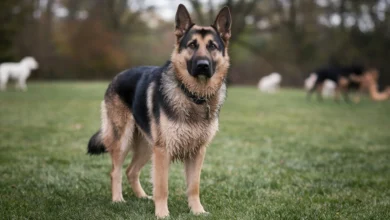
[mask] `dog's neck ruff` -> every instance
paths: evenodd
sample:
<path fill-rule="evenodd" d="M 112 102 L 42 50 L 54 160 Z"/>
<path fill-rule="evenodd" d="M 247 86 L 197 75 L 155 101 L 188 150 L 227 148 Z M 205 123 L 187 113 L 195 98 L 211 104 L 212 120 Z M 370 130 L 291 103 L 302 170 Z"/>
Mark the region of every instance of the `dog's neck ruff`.
<path fill-rule="evenodd" d="M 181 83 L 180 88 L 186 96 L 196 104 L 201 105 L 199 104 L 203 104 L 207 102 L 207 98 L 205 97 L 198 96 L 192 93 L 186 88 L 184 84 L 182 84 Z"/>
<path fill-rule="evenodd" d="M 210 107 L 208 102 L 208 98 L 207 97 L 203 97 L 197 96 L 189 91 L 185 86 L 184 84 L 181 84 L 180 87 L 184 94 L 197 105 L 201 105 L 205 103 L 206 104 L 205 107 L 207 120 L 211 119 L 210 118 Z"/>

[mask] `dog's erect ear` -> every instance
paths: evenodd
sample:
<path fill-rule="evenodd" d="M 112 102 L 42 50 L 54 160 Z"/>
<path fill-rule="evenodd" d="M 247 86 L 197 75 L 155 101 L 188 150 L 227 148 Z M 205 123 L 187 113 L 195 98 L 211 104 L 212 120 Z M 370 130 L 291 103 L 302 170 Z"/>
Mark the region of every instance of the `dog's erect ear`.
<path fill-rule="evenodd" d="M 214 23 L 214 27 L 216 28 L 220 35 L 222 39 L 226 42 L 230 39 L 231 35 L 231 26 L 232 20 L 230 11 L 228 7 L 226 5 L 225 7 L 221 9 L 221 10 L 218 14 Z"/>
<path fill-rule="evenodd" d="M 186 8 L 183 4 L 180 4 L 178 7 L 175 18 L 175 35 L 176 35 L 178 39 L 182 37 L 188 28 L 193 25 L 189 13 Z"/>

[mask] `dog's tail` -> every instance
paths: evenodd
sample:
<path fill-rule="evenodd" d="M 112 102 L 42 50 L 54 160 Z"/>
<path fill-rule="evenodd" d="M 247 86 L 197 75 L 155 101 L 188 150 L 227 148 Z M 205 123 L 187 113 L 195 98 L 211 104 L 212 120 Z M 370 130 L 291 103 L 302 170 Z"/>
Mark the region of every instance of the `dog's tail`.
<path fill-rule="evenodd" d="M 102 132 L 103 131 L 99 130 L 90 138 L 88 145 L 88 154 L 93 155 L 101 154 L 107 152 L 106 148 L 103 143 L 102 138 Z"/>

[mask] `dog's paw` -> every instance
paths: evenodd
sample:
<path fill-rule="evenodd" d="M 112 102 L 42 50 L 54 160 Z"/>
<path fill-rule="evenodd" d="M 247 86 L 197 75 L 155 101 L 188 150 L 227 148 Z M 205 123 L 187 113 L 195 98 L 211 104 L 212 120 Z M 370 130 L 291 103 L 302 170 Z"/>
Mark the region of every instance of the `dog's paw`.
<path fill-rule="evenodd" d="M 153 197 L 148 195 L 142 195 L 144 196 L 140 196 L 137 198 L 149 200 L 153 200 Z"/>
<path fill-rule="evenodd" d="M 141 193 L 143 194 L 139 194 L 137 195 L 136 193 L 136 197 L 142 199 L 151 199 L 152 201 L 152 196 L 147 195 L 146 193 Z"/>
<path fill-rule="evenodd" d="M 198 215 L 207 214 L 207 213 L 204 209 L 202 205 L 199 201 L 195 201 L 195 202 L 191 200 L 189 200 L 189 207 L 191 211 L 194 215 Z"/>
<path fill-rule="evenodd" d="M 168 217 L 169 215 L 169 211 L 167 201 L 163 200 L 159 201 L 154 201 L 155 205 L 155 215 L 158 219 L 162 219 Z"/>
<path fill-rule="evenodd" d="M 151 196 L 146 195 L 148 196 L 142 198 L 144 199 L 153 200 L 153 197 Z"/>
<path fill-rule="evenodd" d="M 155 215 L 157 218 L 158 219 L 164 219 L 169 217 L 169 212 L 168 210 L 164 210 L 158 211 L 156 209 Z"/>
<path fill-rule="evenodd" d="M 118 203 L 125 202 L 124 198 L 122 196 L 118 197 L 120 196 L 112 198 L 112 202 L 114 203 Z"/>
<path fill-rule="evenodd" d="M 114 200 L 111 202 L 116 203 L 123 203 L 127 202 L 123 199 L 121 200 Z"/>
<path fill-rule="evenodd" d="M 205 215 L 210 214 L 204 210 L 203 206 L 199 204 L 200 205 L 194 206 L 190 208 L 192 213 L 195 215 Z"/>
<path fill-rule="evenodd" d="M 196 212 L 195 211 L 191 211 L 192 213 L 193 214 L 197 216 L 204 215 L 209 215 L 210 213 L 204 210 Z"/>

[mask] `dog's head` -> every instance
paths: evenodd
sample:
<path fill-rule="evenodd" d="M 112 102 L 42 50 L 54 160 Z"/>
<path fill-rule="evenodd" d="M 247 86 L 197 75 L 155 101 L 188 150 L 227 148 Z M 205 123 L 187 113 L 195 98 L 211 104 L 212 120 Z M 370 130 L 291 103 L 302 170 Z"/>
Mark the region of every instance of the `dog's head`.
<path fill-rule="evenodd" d="M 26 57 L 22 59 L 21 64 L 26 66 L 28 68 L 32 70 L 34 70 L 38 68 L 38 64 L 36 60 L 32 57 Z"/>
<path fill-rule="evenodd" d="M 222 84 L 226 77 L 229 65 L 228 46 L 231 35 L 231 15 L 228 7 L 224 7 L 217 16 L 213 25 L 207 26 L 198 26 L 193 23 L 187 10 L 184 5 L 180 4 L 177 10 L 175 21 L 175 29 L 176 41 L 175 48 L 172 54 L 171 61 L 172 61 L 177 79 L 192 93 L 202 96 L 210 96 L 216 93 Z"/>

